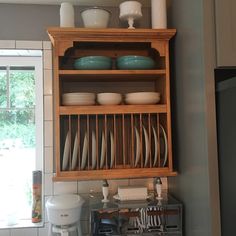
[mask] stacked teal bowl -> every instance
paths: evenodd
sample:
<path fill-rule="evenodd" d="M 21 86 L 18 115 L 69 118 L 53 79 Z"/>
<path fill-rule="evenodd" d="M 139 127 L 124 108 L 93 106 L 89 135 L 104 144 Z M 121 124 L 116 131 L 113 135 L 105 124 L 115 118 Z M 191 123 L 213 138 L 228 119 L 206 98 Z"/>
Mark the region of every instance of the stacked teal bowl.
<path fill-rule="evenodd" d="M 139 70 L 152 69 L 155 67 L 155 63 L 153 59 L 149 57 L 143 56 L 131 55 L 127 55 L 129 56 L 122 56 L 117 58 L 117 62 L 116 64 L 118 69 L 125 70 Z"/>
<path fill-rule="evenodd" d="M 108 57 L 104 56 L 85 56 L 87 57 L 82 57 L 78 59 L 75 60 L 74 64 L 74 68 L 80 70 L 107 70 L 112 69 L 112 59 Z"/>

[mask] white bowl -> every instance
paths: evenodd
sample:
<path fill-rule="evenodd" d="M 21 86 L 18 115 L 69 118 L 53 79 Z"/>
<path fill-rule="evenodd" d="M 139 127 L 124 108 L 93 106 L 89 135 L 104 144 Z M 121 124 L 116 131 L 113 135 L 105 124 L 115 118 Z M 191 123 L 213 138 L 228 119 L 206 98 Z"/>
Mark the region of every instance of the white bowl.
<path fill-rule="evenodd" d="M 85 28 L 107 28 L 109 21 L 110 15 L 111 13 L 107 10 L 102 8 L 94 7 L 82 11 L 81 14 L 82 18 Z"/>
<path fill-rule="evenodd" d="M 121 103 L 122 99 L 122 95 L 118 93 L 100 93 L 98 94 L 97 95 L 97 102 L 102 105 L 117 105 Z"/>
<path fill-rule="evenodd" d="M 129 93 L 125 95 L 125 101 L 127 104 L 138 105 L 151 104 L 155 104 L 159 102 L 160 100 L 160 93 L 156 92 L 138 92 L 134 93 Z"/>

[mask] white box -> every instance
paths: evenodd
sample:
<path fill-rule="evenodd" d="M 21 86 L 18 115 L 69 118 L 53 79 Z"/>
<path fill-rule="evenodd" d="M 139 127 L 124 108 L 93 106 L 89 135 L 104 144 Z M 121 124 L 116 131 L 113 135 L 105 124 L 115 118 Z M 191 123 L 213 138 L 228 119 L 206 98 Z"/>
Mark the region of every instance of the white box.
<path fill-rule="evenodd" d="M 120 200 L 140 200 L 147 199 L 148 195 L 147 187 L 129 186 L 121 186 L 123 187 L 118 187 L 118 196 Z"/>

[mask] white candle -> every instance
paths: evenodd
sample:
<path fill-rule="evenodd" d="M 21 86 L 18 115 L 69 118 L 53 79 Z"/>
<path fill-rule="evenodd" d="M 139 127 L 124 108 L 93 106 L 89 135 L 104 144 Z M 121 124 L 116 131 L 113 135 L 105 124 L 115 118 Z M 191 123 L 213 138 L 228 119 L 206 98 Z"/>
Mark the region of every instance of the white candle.
<path fill-rule="evenodd" d="M 60 11 L 60 26 L 63 27 L 73 27 L 75 26 L 74 21 L 74 9 L 72 4 L 65 2 L 61 4 Z"/>
<path fill-rule="evenodd" d="M 155 29 L 163 29 L 167 28 L 167 23 L 166 0 L 151 0 L 151 4 L 152 18 L 152 28 Z"/>

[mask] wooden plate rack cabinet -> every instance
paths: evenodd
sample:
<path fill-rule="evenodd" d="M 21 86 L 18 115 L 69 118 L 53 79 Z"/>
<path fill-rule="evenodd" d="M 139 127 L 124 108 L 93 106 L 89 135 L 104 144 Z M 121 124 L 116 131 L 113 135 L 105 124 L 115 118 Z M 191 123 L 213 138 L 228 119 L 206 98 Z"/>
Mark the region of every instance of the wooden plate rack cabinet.
<path fill-rule="evenodd" d="M 177 174 L 173 169 L 171 134 L 170 84 L 169 51 L 169 41 L 176 33 L 175 29 L 156 30 L 152 29 L 137 29 L 133 30 L 123 29 L 95 29 L 73 28 L 48 28 L 48 34 L 53 45 L 54 99 L 54 121 L 56 173 L 53 181 L 132 178 L 163 176 L 173 176 Z M 161 99 L 159 103 L 154 105 L 128 105 L 123 102 L 121 105 L 62 106 L 62 94 L 70 92 L 91 92 L 95 93 L 106 92 L 118 92 L 123 94 L 131 92 L 139 92 L 141 91 L 157 91 L 161 93 Z M 116 65 L 116 58 L 123 55 L 137 55 L 148 56 L 155 60 L 156 64 L 155 70 L 117 70 Z M 114 67 L 110 70 L 75 70 L 73 66 L 75 59 L 92 55 L 100 55 L 112 57 Z M 64 148 L 67 148 L 67 158 L 65 159 Z"/>

